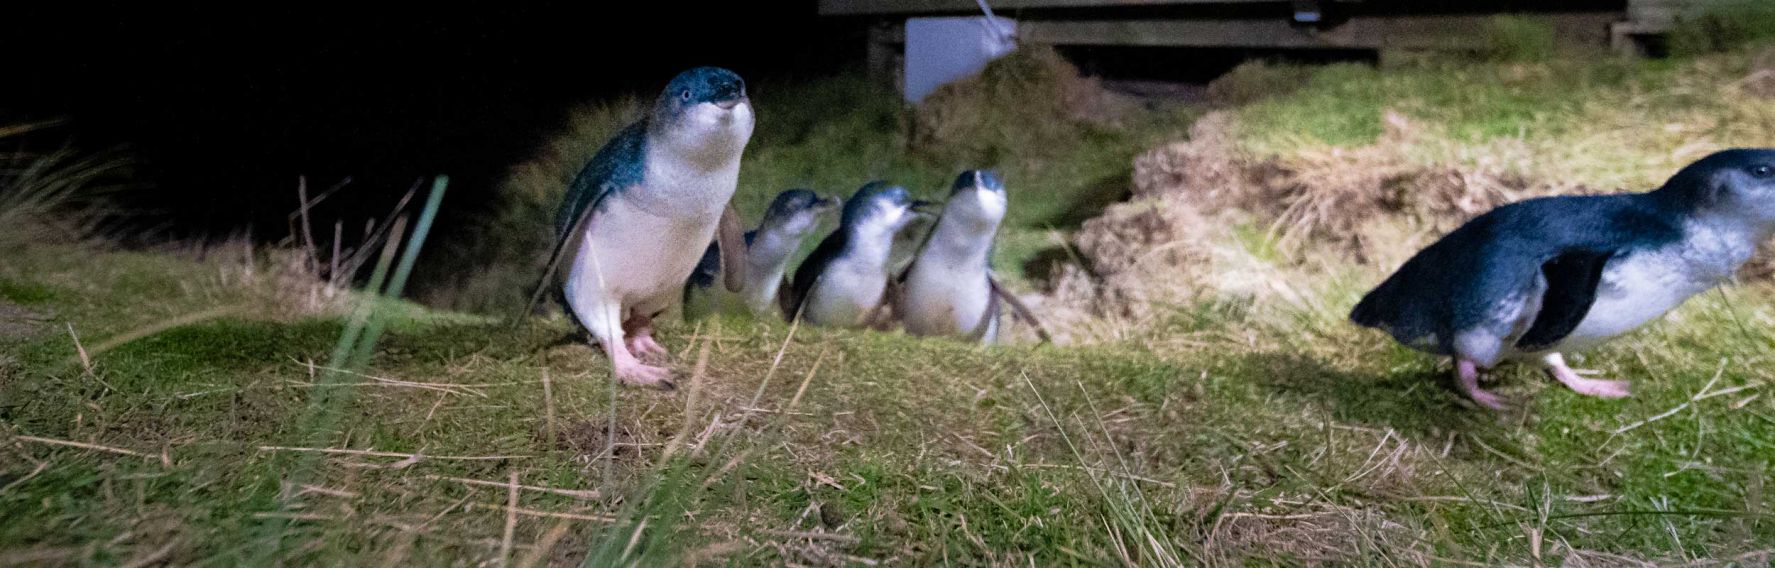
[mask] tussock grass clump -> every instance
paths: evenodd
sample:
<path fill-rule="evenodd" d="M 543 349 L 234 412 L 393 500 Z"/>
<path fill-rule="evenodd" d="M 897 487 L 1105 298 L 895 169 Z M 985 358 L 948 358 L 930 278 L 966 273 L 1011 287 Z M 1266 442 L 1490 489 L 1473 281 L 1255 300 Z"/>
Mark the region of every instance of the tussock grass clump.
<path fill-rule="evenodd" d="M 1557 46 L 1557 33 L 1552 22 L 1544 18 L 1513 14 L 1488 17 L 1487 44 L 1479 55 L 1493 61 L 1544 61 L 1554 57 Z"/>
<path fill-rule="evenodd" d="M 1091 78 L 1086 77 L 1050 47 L 1028 45 L 988 64 L 978 75 L 944 85 L 926 97 L 912 114 L 911 149 L 920 156 L 941 164 L 1000 163 L 1012 160 L 1038 160 L 1068 151 L 1088 141 L 1091 131 L 1115 127 L 1127 103 L 1118 100 Z"/>
<path fill-rule="evenodd" d="M 0 238 L 15 244 L 33 240 L 64 242 L 85 241 L 97 236 L 110 212 L 105 196 L 118 191 L 133 162 L 127 155 L 115 151 L 87 152 L 65 145 L 47 152 L 36 152 L 20 141 L 17 149 L 0 154 Z M 58 122 L 46 122 L 0 125 L 0 144 L 16 143 L 32 132 L 53 128 Z"/>
<path fill-rule="evenodd" d="M 1669 36 L 1669 50 L 1673 56 L 1693 56 L 1732 51 L 1756 43 L 1775 39 L 1775 5 L 1757 0 L 1729 0 L 1704 4 L 1701 12 L 1681 15 Z"/>
<path fill-rule="evenodd" d="M 1283 266 L 1311 263 L 1320 268 L 1333 258 L 1367 264 L 1374 255 L 1388 263 L 1412 241 L 1400 242 L 1400 233 L 1428 233 L 1449 230 L 1466 218 L 1510 200 L 1559 190 L 1483 169 L 1420 166 L 1401 153 L 1411 138 L 1423 135 L 1409 119 L 1391 112 L 1385 137 L 1372 145 L 1279 157 L 1257 157 L 1239 147 L 1239 128 L 1234 113 L 1214 112 L 1197 121 L 1188 140 L 1164 145 L 1135 158 L 1133 201 L 1110 207 L 1104 215 L 1084 223 L 1073 242 L 1087 263 L 1089 280 L 1071 271 L 1057 288 L 1058 295 L 1083 301 L 1098 313 L 1128 316 L 1152 311 L 1154 305 L 1185 304 L 1221 296 L 1268 296 L 1276 287 L 1254 283 L 1298 279 L 1304 274 L 1282 273 Z"/>
<path fill-rule="evenodd" d="M 1241 64 L 1210 82 L 1208 86 L 1208 96 L 1216 104 L 1226 106 L 1241 106 L 1266 98 L 1285 95 L 1306 85 L 1314 73 L 1314 67 L 1256 60 Z"/>

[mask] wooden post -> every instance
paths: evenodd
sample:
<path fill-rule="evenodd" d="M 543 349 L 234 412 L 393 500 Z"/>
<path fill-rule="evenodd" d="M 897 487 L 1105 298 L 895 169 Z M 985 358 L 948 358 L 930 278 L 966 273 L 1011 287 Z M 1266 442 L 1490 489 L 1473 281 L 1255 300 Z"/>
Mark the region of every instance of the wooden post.
<path fill-rule="evenodd" d="M 904 42 L 904 21 L 895 19 L 878 22 L 870 27 L 867 40 L 866 63 L 868 74 L 872 80 L 884 85 L 899 85 L 902 81 L 900 75 L 902 53 L 901 49 Z"/>

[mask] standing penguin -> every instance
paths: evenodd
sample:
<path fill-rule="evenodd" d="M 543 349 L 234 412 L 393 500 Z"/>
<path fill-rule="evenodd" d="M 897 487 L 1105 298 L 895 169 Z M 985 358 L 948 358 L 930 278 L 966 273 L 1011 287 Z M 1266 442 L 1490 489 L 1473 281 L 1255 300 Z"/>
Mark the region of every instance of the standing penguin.
<path fill-rule="evenodd" d="M 557 241 L 543 280 L 532 300 L 532 311 L 544 288 L 553 286 L 563 260 L 568 264 L 558 288 L 571 315 L 584 327 L 610 358 L 615 378 L 624 383 L 672 388 L 669 369 L 643 364 L 638 357 L 663 357 L 667 352 L 652 339 L 652 319 L 680 299 L 682 287 L 713 238 L 725 243 L 727 266 L 741 267 L 741 229 L 729 203 L 736 188 L 741 156 L 753 130 L 754 118 L 743 80 L 731 71 L 710 66 L 687 70 L 671 80 L 645 117 L 619 132 L 585 166 L 569 186 L 557 219 Z M 724 284 L 736 291 L 744 279 L 743 268 L 727 271 Z"/>
<path fill-rule="evenodd" d="M 783 305 L 786 317 L 791 320 L 800 317 L 812 324 L 845 327 L 857 327 L 871 324 L 865 318 L 882 304 L 889 277 L 889 256 L 894 238 L 918 213 L 913 209 L 925 204 L 912 202 L 906 189 L 875 180 L 862 186 L 844 204 L 839 227 L 821 242 L 797 270 Z"/>
<path fill-rule="evenodd" d="M 1629 394 L 1627 382 L 1584 378 L 1565 364 L 1561 353 L 1592 347 L 1637 328 L 1695 295 L 1727 280 L 1775 230 L 1775 149 L 1733 149 L 1712 154 L 1683 168 L 1658 189 L 1647 193 L 1537 198 L 1503 206 L 1475 218 L 1418 253 L 1358 303 L 1350 317 L 1354 323 L 1387 331 L 1398 341 L 1421 351 L 1454 357 L 1459 391 L 1484 407 L 1503 408 L 1501 398 L 1478 387 L 1479 372 L 1505 360 L 1537 360 L 1558 380 L 1581 395 L 1623 397 Z"/>
<path fill-rule="evenodd" d="M 898 277 L 891 299 L 895 316 L 900 319 L 908 333 L 924 336 L 950 336 L 989 344 L 997 341 L 1002 303 L 1009 303 L 1026 321 L 1035 322 L 1018 301 L 1001 287 L 992 272 L 991 259 L 997 230 L 1007 211 L 1008 199 L 1004 185 L 995 172 L 988 170 L 971 170 L 958 175 L 952 186 L 952 192 L 933 228 L 909 267 Z M 1036 323 L 1037 331 L 1046 339 L 1045 331 Z"/>
<path fill-rule="evenodd" d="M 722 310 L 733 299 L 755 316 L 780 313 L 778 296 L 783 290 L 789 261 L 827 213 L 836 209 L 839 203 L 837 198 L 822 198 L 807 189 L 791 189 L 777 195 L 767 209 L 757 229 L 745 233 L 745 279 L 736 295 L 714 287 L 715 280 L 722 272 L 720 245 L 712 243 L 684 288 L 687 315 L 696 315 L 691 313 L 693 306 L 697 312 Z"/>

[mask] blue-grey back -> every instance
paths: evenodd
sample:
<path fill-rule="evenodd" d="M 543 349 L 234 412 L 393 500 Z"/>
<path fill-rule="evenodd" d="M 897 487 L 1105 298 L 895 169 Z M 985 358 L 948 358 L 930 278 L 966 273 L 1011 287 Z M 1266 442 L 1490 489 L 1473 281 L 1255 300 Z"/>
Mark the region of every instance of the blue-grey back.
<path fill-rule="evenodd" d="M 1604 253 L 1662 246 L 1682 238 L 1682 212 L 1651 192 L 1594 196 L 1563 196 L 1535 198 L 1503 206 L 1473 219 L 1421 251 L 1360 301 L 1351 314 L 1351 320 L 1361 325 L 1384 329 L 1404 343 L 1434 335 L 1445 353 L 1455 332 L 1485 324 L 1499 302 L 1527 289 L 1533 283 L 1543 263 L 1565 252 Z"/>
<path fill-rule="evenodd" d="M 849 233 L 844 227 L 839 227 L 820 242 L 817 246 L 795 271 L 789 290 L 790 305 L 797 308 L 807 297 L 818 278 L 828 265 L 841 255 L 848 245 Z M 790 313 L 785 316 L 792 318 L 796 314 Z"/>
<path fill-rule="evenodd" d="M 578 217 L 590 209 L 598 208 L 609 193 L 619 191 L 643 182 L 645 173 L 647 119 L 641 119 L 627 126 L 602 147 L 569 184 L 557 215 L 557 239 L 565 239 Z"/>

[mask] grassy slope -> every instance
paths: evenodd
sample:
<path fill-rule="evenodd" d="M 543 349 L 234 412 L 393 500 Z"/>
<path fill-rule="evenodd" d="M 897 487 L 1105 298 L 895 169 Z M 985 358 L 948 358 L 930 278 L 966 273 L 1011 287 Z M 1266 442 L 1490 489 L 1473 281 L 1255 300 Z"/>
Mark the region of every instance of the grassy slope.
<path fill-rule="evenodd" d="M 687 375 L 706 344 L 709 371 L 677 394 L 612 388 L 600 357 L 582 346 L 556 344 L 568 327 L 559 319 L 519 328 L 403 306 L 366 374 L 414 383 L 360 385 L 329 446 L 442 456 L 518 456 L 489 460 L 333 455 L 321 461 L 321 475 L 307 487 L 279 487 L 289 456 L 258 447 L 295 444 L 309 435 L 300 419 L 318 380 L 303 363 L 324 361 L 345 326 L 340 317 L 230 317 L 176 328 L 97 354 L 90 374 L 79 364 L 64 322 L 90 347 L 145 324 L 262 297 L 223 278 L 228 262 L 39 245 L 0 247 L 0 298 L 57 318 L 31 339 L 0 337 L 0 562 L 119 564 L 156 557 L 179 564 L 232 565 L 259 559 L 283 520 L 290 523 L 276 550 L 311 564 L 369 560 L 425 565 L 498 559 L 505 539 L 507 490 L 441 478 L 505 482 L 515 471 L 524 485 L 605 492 L 602 498 L 521 491 L 511 539 L 514 559 L 704 559 L 712 563 L 845 565 L 865 559 L 913 564 L 1079 565 L 1192 563 L 1517 564 L 1570 561 L 1727 559 L 1766 550 L 1775 537 L 1765 480 L 1775 447 L 1775 397 L 1769 390 L 1775 291 L 1763 284 L 1704 294 L 1659 324 L 1588 356 L 1582 365 L 1636 380 L 1637 397 L 1622 402 L 1577 397 L 1524 368 L 1497 373 L 1521 408 L 1503 414 L 1467 409 L 1444 389 L 1439 364 L 1343 323 L 1340 314 L 1375 275 L 1362 270 L 1318 283 L 1312 301 L 1286 306 L 1227 300 L 1177 308 L 1165 324 L 1118 343 L 1076 347 L 977 349 L 892 335 L 798 329 L 733 319 L 672 328 L 661 337 Z M 1390 101 L 1370 97 L 1348 102 L 1329 86 L 1259 103 L 1245 114 L 1279 117 L 1247 133 L 1254 149 L 1365 141 L 1326 121 L 1366 128 Z M 1411 109 L 1461 133 L 1472 123 L 1586 124 L 1565 110 L 1492 112 L 1476 106 L 1503 95 L 1515 105 L 1574 109 L 1558 97 L 1509 99 L 1508 92 L 1478 97 L 1410 94 Z M 793 165 L 758 169 L 764 186 L 893 171 L 896 166 L 827 160 L 814 150 L 857 133 L 808 121 L 807 146 L 753 157 Z M 1458 93 L 1473 77 L 1409 70 L 1380 73 L 1342 69 L 1319 76 L 1322 86 L 1375 81 L 1406 93 Z M 1481 127 L 1469 150 L 1490 152 L 1508 129 Z M 104 445 L 140 456 L 15 439 L 20 435 Z M 898 159 L 866 134 L 856 155 Z M 1321 139 L 1273 137 L 1291 123 Z M 931 191 L 948 173 L 931 170 L 916 184 Z M 1477 66 L 1470 73 L 1509 73 L 1507 66 Z M 1595 93 L 1650 92 L 1616 84 Z M 665 454 L 682 431 L 683 449 Z"/>
<path fill-rule="evenodd" d="M 1127 557 L 1158 563 L 1140 544 L 1149 533 L 1184 560 L 1344 561 L 1417 564 L 1444 559 L 1527 563 L 1538 553 L 1555 561 L 1574 549 L 1666 560 L 1732 557 L 1775 539 L 1761 482 L 1775 446 L 1775 400 L 1766 396 L 1775 304 L 1761 287 L 1699 298 L 1668 322 L 1594 355 L 1586 364 L 1639 381 L 1639 397 L 1621 402 L 1579 398 L 1520 368 L 1503 373 L 1504 391 L 1525 401 L 1521 410 L 1500 415 L 1466 409 L 1439 387 L 1436 364 L 1324 317 L 1287 329 L 1263 324 L 1237 303 L 1186 310 L 1145 345 L 981 350 L 899 336 L 802 329 L 727 320 L 664 335 L 688 370 L 699 337 L 711 339 L 709 375 L 683 393 L 617 390 L 618 447 L 613 471 L 604 469 L 609 385 L 601 358 L 578 346 L 548 347 L 566 328 L 558 321 L 512 333 L 499 324 L 436 320 L 413 310 L 382 344 L 370 375 L 458 387 L 364 386 L 332 439 L 333 446 L 435 455 L 521 455 L 491 462 L 334 455 L 317 483 L 300 493 L 284 551 L 309 562 L 391 557 L 417 563 L 499 556 L 506 490 L 435 479 L 440 475 L 502 482 L 515 471 L 527 485 L 620 493 L 622 502 L 525 492 L 519 501 L 528 511 L 619 516 L 630 503 L 655 516 L 639 553 L 663 558 L 708 553 L 737 563 L 841 563 L 845 555 L 919 563 L 1096 564 Z M 110 564 L 165 551 L 177 563 L 233 564 L 256 557 L 279 498 L 277 460 L 257 446 L 293 444 L 313 377 L 301 362 L 323 360 L 342 324 L 332 317 L 277 322 L 230 318 L 172 330 L 98 355 L 92 376 L 68 361 L 75 349 L 59 329 L 18 346 L 20 363 L 0 378 L 6 433 L 93 443 L 142 453 L 140 457 L 17 441 L 4 446 L 0 545 L 9 559 L 38 554 Z M 105 253 L 94 270 L 82 251 L 38 248 L 5 252 L 1 288 L 12 301 L 54 311 L 90 344 L 132 327 L 232 300 L 226 291 L 192 290 L 214 267 L 141 254 Z M 602 533 L 610 522 L 517 516 L 514 556 L 522 556 L 560 527 L 549 555 L 575 559 L 601 543 L 627 543 L 629 530 Z M 661 462 L 662 448 L 683 428 L 697 453 Z M 1718 395 L 1681 406 L 1708 385 Z M 843 534 L 807 540 L 795 531 Z M 1626 434 L 1614 431 L 1662 415 Z"/>

